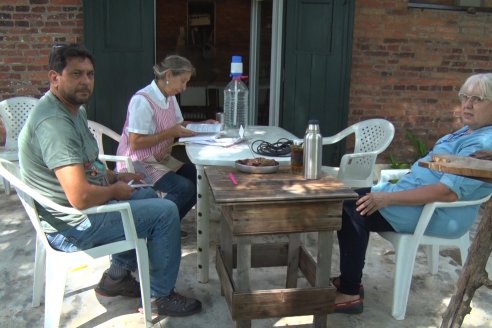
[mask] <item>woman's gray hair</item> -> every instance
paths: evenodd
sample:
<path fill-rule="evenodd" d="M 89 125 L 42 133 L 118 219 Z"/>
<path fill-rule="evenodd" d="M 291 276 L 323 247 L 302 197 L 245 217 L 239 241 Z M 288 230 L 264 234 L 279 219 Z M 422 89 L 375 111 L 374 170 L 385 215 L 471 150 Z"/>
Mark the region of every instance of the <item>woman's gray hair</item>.
<path fill-rule="evenodd" d="M 481 74 L 476 74 L 469 77 L 464 83 L 460 89 L 459 93 L 467 93 L 472 89 L 477 88 L 480 96 L 488 99 L 492 99 L 492 73 L 479 73 Z"/>
<path fill-rule="evenodd" d="M 170 55 L 165 58 L 158 64 L 154 65 L 153 69 L 155 76 L 156 80 L 160 80 L 165 78 L 165 73 L 169 70 L 173 76 L 179 75 L 185 73 L 191 73 L 192 77 L 196 72 L 195 68 L 187 58 L 177 55 Z"/>

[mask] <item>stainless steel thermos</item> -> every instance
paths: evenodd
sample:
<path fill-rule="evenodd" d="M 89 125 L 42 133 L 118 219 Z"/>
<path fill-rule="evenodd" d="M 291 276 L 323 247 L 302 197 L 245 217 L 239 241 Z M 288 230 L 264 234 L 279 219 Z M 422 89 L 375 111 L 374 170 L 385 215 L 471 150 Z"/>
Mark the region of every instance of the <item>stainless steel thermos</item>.
<path fill-rule="evenodd" d="M 321 174 L 322 150 L 322 137 L 320 133 L 319 124 L 318 120 L 310 120 L 304 137 L 304 179 L 318 179 Z"/>

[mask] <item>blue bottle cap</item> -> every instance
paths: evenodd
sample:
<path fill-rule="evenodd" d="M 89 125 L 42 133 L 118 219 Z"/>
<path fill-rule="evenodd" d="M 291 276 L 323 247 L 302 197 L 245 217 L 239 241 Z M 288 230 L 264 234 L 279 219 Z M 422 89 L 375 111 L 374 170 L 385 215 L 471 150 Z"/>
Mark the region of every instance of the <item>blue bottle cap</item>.
<path fill-rule="evenodd" d="M 237 55 L 233 55 L 235 56 L 232 56 L 231 67 L 231 77 L 236 79 L 241 77 L 243 72 L 243 69 L 242 56 Z"/>

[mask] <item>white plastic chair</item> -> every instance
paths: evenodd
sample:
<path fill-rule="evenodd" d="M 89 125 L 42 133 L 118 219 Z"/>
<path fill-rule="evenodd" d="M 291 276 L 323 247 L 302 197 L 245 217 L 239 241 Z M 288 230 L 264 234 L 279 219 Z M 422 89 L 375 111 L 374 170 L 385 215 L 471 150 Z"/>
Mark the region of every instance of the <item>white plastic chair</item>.
<path fill-rule="evenodd" d="M 6 129 L 6 142 L 4 147 L 0 147 L 0 158 L 1 158 L 11 161 L 18 161 L 18 137 L 21 130 L 24 125 L 31 110 L 36 106 L 40 99 L 29 97 L 14 97 L 12 98 L 6 99 L 0 102 L 0 117 Z M 3 178 L 3 184 L 7 195 L 10 194 L 10 186 L 7 180 Z"/>
<path fill-rule="evenodd" d="M 390 144 L 393 139 L 395 130 L 392 123 L 383 119 L 369 119 L 352 125 L 333 136 L 323 138 L 323 145 L 334 144 L 352 134 L 355 134 L 355 142 L 354 153 L 343 155 L 339 167 L 333 167 L 323 166 L 322 171 L 336 177 L 347 185 L 354 188 L 369 187 L 373 185 L 373 173 L 376 162 L 377 156 L 385 150 Z"/>
<path fill-rule="evenodd" d="M 437 208 L 452 207 L 459 207 L 482 204 L 489 200 L 490 195 L 481 199 L 472 201 L 438 202 L 428 203 L 424 207 L 415 230 L 413 234 L 408 234 L 392 232 L 380 232 L 379 234 L 385 239 L 392 243 L 395 250 L 395 267 L 393 293 L 392 316 L 398 320 L 404 320 L 405 317 L 415 260 L 419 245 L 426 245 L 426 252 L 429 269 L 432 274 L 436 274 L 438 270 L 439 258 L 439 246 L 453 246 L 459 248 L 461 257 L 462 265 L 466 260 L 470 243 L 469 231 L 459 238 L 450 239 L 423 235 L 426 229 L 434 212 Z M 396 172 L 406 173 L 409 170 L 382 170 L 380 181 L 388 181 L 397 177 Z"/>
<path fill-rule="evenodd" d="M 21 201 L 36 231 L 36 244 L 32 306 L 36 307 L 40 305 L 43 287 L 45 283 L 45 314 L 44 327 L 58 327 L 62 308 L 67 272 L 71 269 L 85 263 L 93 259 L 133 249 L 136 251 L 141 292 L 146 327 L 152 327 L 150 300 L 150 288 L 148 254 L 145 240 L 137 237 L 130 205 L 126 203 L 122 203 L 99 206 L 80 211 L 73 208 L 58 205 L 42 195 L 21 181 L 19 169 L 12 163 L 6 160 L 0 159 L 0 175 L 7 180 L 14 186 Z M 107 244 L 84 250 L 68 253 L 59 251 L 51 247 L 42 229 L 35 205 L 35 201 L 44 207 L 68 214 L 78 214 L 82 213 L 89 214 L 120 211 L 125 233 L 125 240 Z"/>
<path fill-rule="evenodd" d="M 124 161 L 129 173 L 130 172 L 135 172 L 133 164 L 130 158 L 126 156 L 107 155 L 104 151 L 103 140 L 103 136 L 106 135 L 114 140 L 119 143 L 121 137 L 119 134 L 103 125 L 94 121 L 88 120 L 88 127 L 94 136 L 97 142 L 99 150 L 99 159 L 106 161 Z"/>

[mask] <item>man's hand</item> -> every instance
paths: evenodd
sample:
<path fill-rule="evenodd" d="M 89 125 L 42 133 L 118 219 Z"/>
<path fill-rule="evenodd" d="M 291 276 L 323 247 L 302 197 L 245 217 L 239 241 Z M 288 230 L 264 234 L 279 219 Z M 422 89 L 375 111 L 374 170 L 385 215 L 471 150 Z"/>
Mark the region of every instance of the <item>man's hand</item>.
<path fill-rule="evenodd" d="M 143 177 L 142 175 L 138 173 L 122 172 L 123 173 L 118 173 L 117 178 L 118 176 L 118 181 L 121 181 L 127 183 L 133 180 L 135 182 L 142 182 L 140 181 L 144 178 Z"/>
<path fill-rule="evenodd" d="M 114 199 L 119 200 L 126 200 L 130 198 L 132 193 L 134 190 L 133 188 L 129 186 L 126 182 L 121 181 L 118 181 L 110 186 L 113 190 L 113 193 Z"/>

